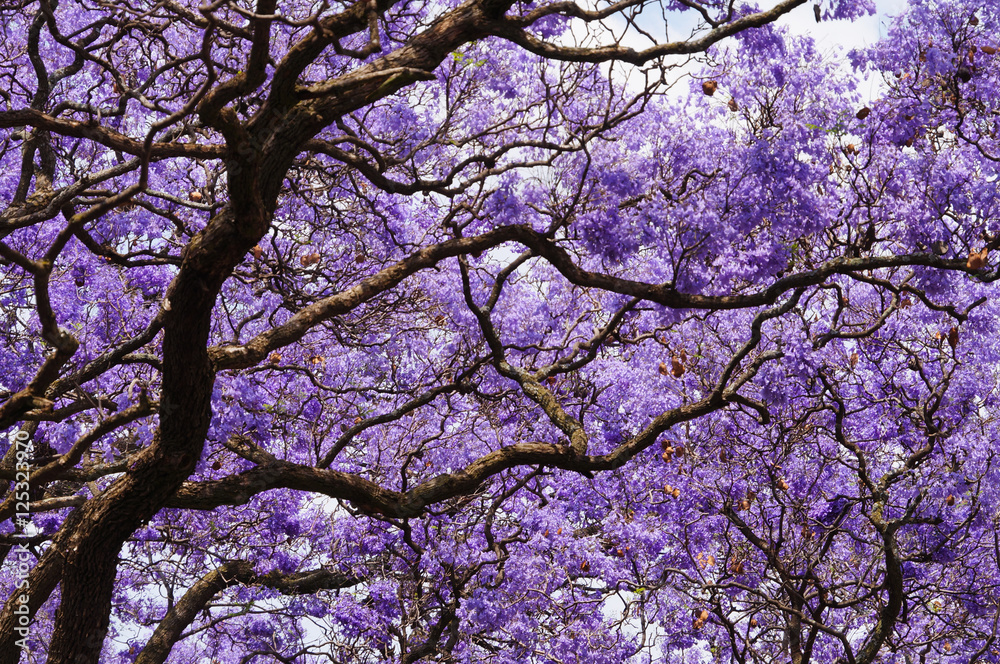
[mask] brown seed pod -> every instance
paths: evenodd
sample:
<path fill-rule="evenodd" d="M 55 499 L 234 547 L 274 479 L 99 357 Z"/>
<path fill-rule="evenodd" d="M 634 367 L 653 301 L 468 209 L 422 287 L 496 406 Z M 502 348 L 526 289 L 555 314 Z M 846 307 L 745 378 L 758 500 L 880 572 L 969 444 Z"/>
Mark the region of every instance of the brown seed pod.
<path fill-rule="evenodd" d="M 993 55 L 997 53 L 997 49 L 992 46 L 986 45 L 981 47 L 980 45 L 979 50 L 989 55 Z"/>
<path fill-rule="evenodd" d="M 781 491 L 788 491 L 790 487 L 788 483 L 783 479 L 779 479 L 777 486 Z"/>
<path fill-rule="evenodd" d="M 263 248 L 259 245 L 255 245 L 252 250 L 252 254 L 255 260 L 259 260 L 263 253 Z"/>
<path fill-rule="evenodd" d="M 850 362 L 850 366 L 853 370 L 858 363 L 859 357 L 858 353 L 856 351 L 851 354 L 849 362 Z"/>
<path fill-rule="evenodd" d="M 731 112 L 738 112 L 739 108 L 738 104 L 735 99 L 731 97 L 727 104 L 728 107 Z"/>
<path fill-rule="evenodd" d="M 749 623 L 751 627 L 756 627 L 758 626 L 758 622 L 755 618 L 751 618 L 750 623 Z"/>
<path fill-rule="evenodd" d="M 675 487 L 671 493 L 673 497 L 673 498 L 677 499 L 679 498 L 681 493 L 679 488 Z"/>
<path fill-rule="evenodd" d="M 948 339 L 949 344 L 953 350 L 957 347 L 959 340 L 959 335 L 958 331 L 956 327 L 953 327 L 949 330 Z"/>
<path fill-rule="evenodd" d="M 188 195 L 189 200 L 196 202 L 201 202 L 203 199 L 203 195 L 200 191 L 196 190 L 192 190 Z"/>
<path fill-rule="evenodd" d="M 981 269 L 986 265 L 988 254 L 988 248 L 984 247 L 981 250 L 971 253 L 967 261 L 966 265 L 968 269 L 975 270 Z"/>
<path fill-rule="evenodd" d="M 856 113 L 856 118 L 859 120 L 864 120 L 871 113 L 871 109 L 868 107 L 864 107 Z"/>
<path fill-rule="evenodd" d="M 670 373 L 676 378 L 680 378 L 685 372 L 685 368 L 680 359 L 674 356 L 671 361 L 671 366 Z"/>
<path fill-rule="evenodd" d="M 670 371 L 666 363 L 660 362 L 658 366 L 658 370 L 660 374 L 666 376 Z"/>
<path fill-rule="evenodd" d="M 710 96 L 714 95 L 718 87 L 717 81 L 713 80 L 709 80 L 702 83 L 702 90 L 705 95 Z"/>
<path fill-rule="evenodd" d="M 954 496 L 950 494 L 949 494 L 946 499 L 945 501 L 948 506 L 954 506 L 956 502 L 956 500 Z"/>
<path fill-rule="evenodd" d="M 282 357 L 279 352 L 275 351 L 276 352 L 272 352 L 269 358 L 270 363 L 275 364 L 279 363 Z"/>

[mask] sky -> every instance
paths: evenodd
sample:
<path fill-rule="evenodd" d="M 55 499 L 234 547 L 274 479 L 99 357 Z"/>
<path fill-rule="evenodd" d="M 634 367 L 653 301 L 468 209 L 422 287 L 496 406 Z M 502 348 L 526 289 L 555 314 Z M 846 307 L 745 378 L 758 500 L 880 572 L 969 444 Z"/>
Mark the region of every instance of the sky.
<path fill-rule="evenodd" d="M 786 26 L 795 33 L 811 35 L 821 51 L 832 50 L 837 45 L 843 46 L 846 50 L 871 45 L 885 34 L 884 26 L 892 16 L 900 14 L 908 4 L 906 0 L 875 0 L 877 14 L 854 21 L 815 21 L 812 4 L 807 4 L 794 10 L 779 20 L 777 24 Z"/>

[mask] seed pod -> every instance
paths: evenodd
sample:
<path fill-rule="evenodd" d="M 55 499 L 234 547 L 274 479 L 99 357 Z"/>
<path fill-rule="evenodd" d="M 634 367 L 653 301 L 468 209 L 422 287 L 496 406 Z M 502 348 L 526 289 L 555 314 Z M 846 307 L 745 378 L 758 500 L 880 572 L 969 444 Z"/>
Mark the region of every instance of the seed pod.
<path fill-rule="evenodd" d="M 858 363 L 859 357 L 858 353 L 856 351 L 851 354 L 849 362 L 850 362 L 850 366 L 853 370 Z"/>
<path fill-rule="evenodd" d="M 709 80 L 702 83 L 702 90 L 705 95 L 710 96 L 714 95 L 718 87 L 717 81 L 713 80 Z"/>
<path fill-rule="evenodd" d="M 956 71 L 956 76 L 964 83 L 969 82 L 973 76 L 973 74 L 970 68 L 964 65 L 960 65 Z"/>
<path fill-rule="evenodd" d="M 959 340 L 959 336 L 958 331 L 956 327 L 952 327 L 949 331 L 948 338 L 948 342 L 952 349 L 955 349 L 957 345 Z"/>
<path fill-rule="evenodd" d="M 755 618 L 751 618 L 750 623 L 749 623 L 751 627 L 756 627 L 758 626 L 758 622 Z"/>
<path fill-rule="evenodd" d="M 982 52 L 989 55 L 993 55 L 997 53 L 997 49 L 992 46 L 986 45 L 979 47 Z"/>
<path fill-rule="evenodd" d="M 975 270 L 981 269 L 986 265 L 988 253 L 988 248 L 985 247 L 979 251 L 971 253 L 966 264 L 968 269 Z"/>
<path fill-rule="evenodd" d="M 259 245 L 255 245 L 252 250 L 252 254 L 255 260 L 259 260 L 263 253 L 263 248 Z"/>
<path fill-rule="evenodd" d="M 213 470 L 217 470 L 221 469 L 222 465 L 220 461 L 214 461 L 211 466 Z"/>
<path fill-rule="evenodd" d="M 736 112 L 740 109 L 735 99 L 731 97 L 727 104 L 728 107 L 731 112 Z"/>
<path fill-rule="evenodd" d="M 782 491 L 788 491 L 790 487 L 789 486 L 787 482 L 783 479 L 779 479 L 778 483 L 777 484 L 778 488 Z"/>
<path fill-rule="evenodd" d="M 980 22 L 978 18 L 974 15 L 972 15 L 969 20 L 969 25 L 973 26 L 977 26 Z"/>
<path fill-rule="evenodd" d="M 275 364 L 279 363 L 282 357 L 279 352 L 275 351 L 276 352 L 272 352 L 269 358 L 270 363 Z"/>
<path fill-rule="evenodd" d="M 954 496 L 950 494 L 949 494 L 946 499 L 945 501 L 948 506 L 954 506 L 956 502 L 956 500 Z"/>
<path fill-rule="evenodd" d="M 365 262 L 367 260 L 365 256 L 364 255 L 360 253 L 356 255 L 355 260 L 357 264 L 361 264 Z"/>
<path fill-rule="evenodd" d="M 859 120 L 864 120 L 871 113 L 871 109 L 868 107 L 864 107 L 856 113 L 856 118 Z"/>
<path fill-rule="evenodd" d="M 685 367 L 681 362 L 679 358 L 675 357 L 671 361 L 671 368 L 670 373 L 676 378 L 680 378 L 685 372 Z"/>
<path fill-rule="evenodd" d="M 660 362 L 658 368 L 659 373 L 664 376 L 668 375 L 669 371 L 670 371 L 666 363 L 662 362 Z"/>
<path fill-rule="evenodd" d="M 675 487 L 671 493 L 673 497 L 673 498 L 678 499 L 680 496 L 680 489 Z"/>
<path fill-rule="evenodd" d="M 201 202 L 203 199 L 203 195 L 200 191 L 196 190 L 192 190 L 188 196 L 189 200 L 196 202 Z"/>

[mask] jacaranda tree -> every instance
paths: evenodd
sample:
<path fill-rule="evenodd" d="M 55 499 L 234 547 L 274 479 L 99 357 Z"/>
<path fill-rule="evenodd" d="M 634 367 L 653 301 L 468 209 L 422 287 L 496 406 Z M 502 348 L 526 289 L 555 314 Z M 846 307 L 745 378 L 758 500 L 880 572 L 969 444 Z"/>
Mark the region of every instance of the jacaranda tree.
<path fill-rule="evenodd" d="M 761 6 L 730 0 L 332 0 L 157 0 L 4 0 L 0 5 L 0 427 L 4 432 L 0 470 L 0 663 L 521 662 L 955 663 L 1000 661 L 1000 303 L 995 255 L 1000 246 L 1000 4 L 992 0 L 914 0 L 871 49 L 836 56 L 774 25 L 789 11 L 820 21 L 854 19 L 874 11 L 870 0 L 764 0 Z"/>

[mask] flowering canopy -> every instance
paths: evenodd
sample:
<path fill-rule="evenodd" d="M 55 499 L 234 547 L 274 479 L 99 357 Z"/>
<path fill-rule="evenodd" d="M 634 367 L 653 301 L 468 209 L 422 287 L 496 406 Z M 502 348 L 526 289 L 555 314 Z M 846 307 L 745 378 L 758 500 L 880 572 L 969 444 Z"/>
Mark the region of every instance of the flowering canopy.
<path fill-rule="evenodd" d="M 760 7 L 721 0 L 624 0 L 608 3 L 503 0 L 213 1 L 14 0 L 1 3 L 0 78 L 0 421 L 5 432 L 0 509 L 0 663 L 181 662 L 630 662 L 665 661 L 871 663 L 1000 661 L 998 315 L 996 251 L 1000 246 L 1000 5 L 986 0 L 914 0 L 875 46 L 839 61 L 773 23 L 792 10 L 826 20 L 856 18 L 874 9 L 866 0 L 769 0 Z"/>

